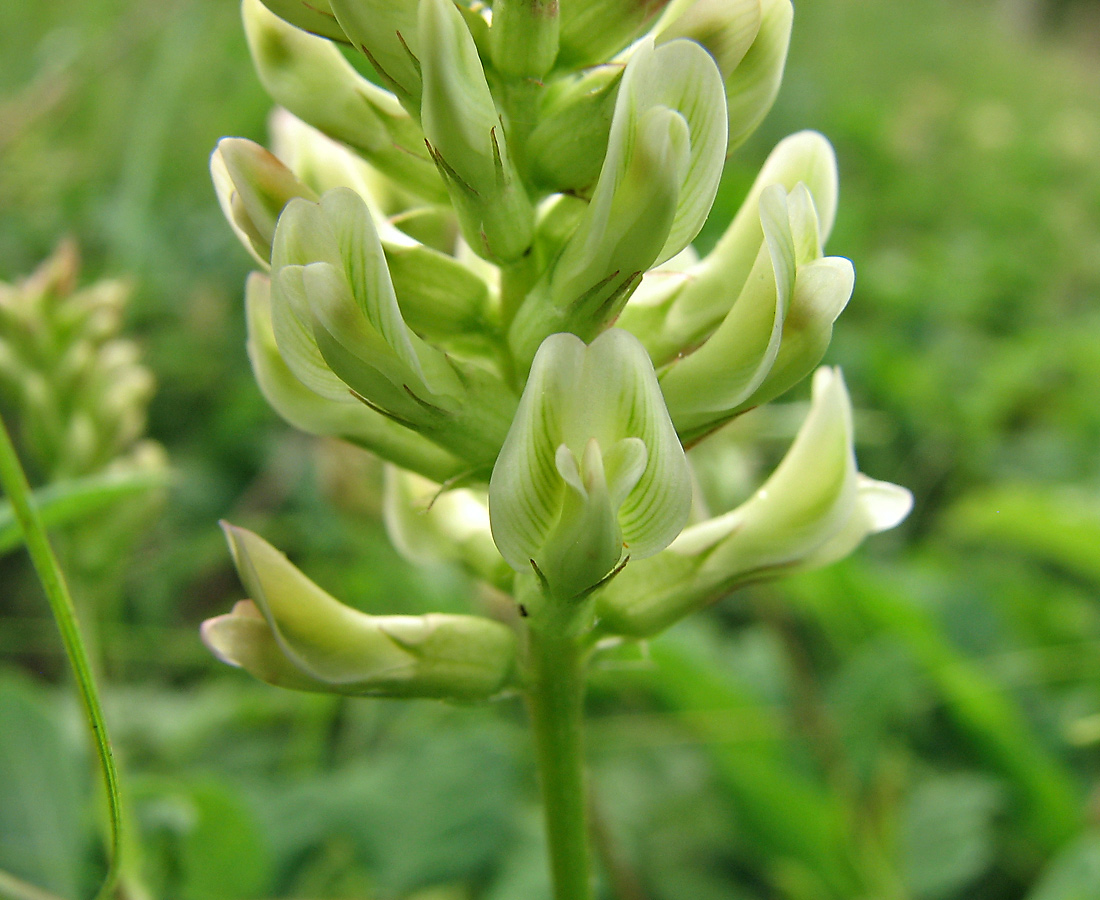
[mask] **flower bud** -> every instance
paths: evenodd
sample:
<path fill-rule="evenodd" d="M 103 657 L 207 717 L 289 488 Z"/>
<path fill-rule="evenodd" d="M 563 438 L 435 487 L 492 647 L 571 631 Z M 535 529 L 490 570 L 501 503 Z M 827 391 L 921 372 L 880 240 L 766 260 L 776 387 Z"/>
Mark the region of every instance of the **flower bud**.
<path fill-rule="evenodd" d="M 497 0 L 493 5 L 490 34 L 490 46 L 493 65 L 499 72 L 514 79 L 540 79 L 552 68 L 558 52 L 559 36 L 559 0 Z"/>
<path fill-rule="evenodd" d="M 519 258 L 531 245 L 534 213 L 510 155 L 504 127 L 487 84 L 477 48 L 463 18 L 450 0 L 421 0 L 419 16 L 419 36 L 423 51 L 421 71 L 423 78 L 421 118 L 429 149 L 449 190 L 465 240 L 475 252 L 492 262 L 508 262 Z"/>
<path fill-rule="evenodd" d="M 537 353 L 520 404 L 493 471 L 489 492 L 492 533 L 501 554 L 516 572 L 536 570 L 549 597 L 561 601 L 583 596 L 611 572 L 624 556 L 637 559 L 653 555 L 667 545 L 683 527 L 690 509 L 690 478 L 683 452 L 672 428 L 648 355 L 633 336 L 614 328 L 587 345 L 573 334 L 555 334 L 547 338 Z"/>
<path fill-rule="evenodd" d="M 622 65 L 603 65 L 555 80 L 546 87 L 538 121 L 528 137 L 526 151 L 528 175 L 534 183 L 547 191 L 589 196 L 599 176 L 606 153 L 616 100 L 624 69 Z"/>
<path fill-rule="evenodd" d="M 333 11 L 352 44 L 360 49 L 367 57 L 378 76 L 413 116 L 419 116 L 421 92 L 421 55 L 418 32 L 418 0 L 330 0 Z"/>
<path fill-rule="evenodd" d="M 206 621 L 201 631 L 206 645 L 223 661 L 243 668 L 262 680 L 292 689 L 390 697 L 426 697 L 465 701 L 487 699 L 508 687 L 514 676 L 516 649 L 514 632 L 500 623 L 474 616 L 435 614 L 419 616 L 372 616 L 343 605 L 307 578 L 276 549 L 250 531 L 224 524 L 237 572 L 252 599 L 236 606 L 231 614 Z"/>
<path fill-rule="evenodd" d="M 851 403 L 838 369 L 820 368 L 814 376 L 812 407 L 786 457 L 756 495 L 729 513 L 688 527 L 664 554 L 627 569 L 597 600 L 597 613 L 607 630 L 638 637 L 657 633 L 700 606 L 750 582 L 827 565 L 851 553 L 866 536 L 892 528 L 904 519 L 912 505 L 912 495 L 902 487 L 872 480 L 857 471 L 852 442 Z"/>
<path fill-rule="evenodd" d="M 211 157 L 211 175 L 223 213 L 240 240 L 263 266 L 269 265 L 276 222 L 283 208 L 292 198 L 300 197 L 316 201 L 315 193 L 295 177 L 293 173 L 268 151 L 254 142 L 238 138 L 225 138 L 220 141 Z"/>
<path fill-rule="evenodd" d="M 557 60 L 557 67 L 562 70 L 575 70 L 609 60 L 643 33 L 648 24 L 669 0 L 604 0 L 598 3 L 587 0 L 560 0 L 560 49 Z"/>
<path fill-rule="evenodd" d="M 639 46 L 628 63 L 618 95 L 607 154 L 590 204 L 555 264 L 532 290 L 515 318 L 509 338 L 518 360 L 528 361 L 546 334 L 565 330 L 589 339 L 615 318 L 646 270 L 677 254 L 694 238 L 710 210 L 724 163 L 725 134 L 721 81 L 713 60 L 696 43 L 680 40 L 655 48 L 650 41 Z"/>
<path fill-rule="evenodd" d="M 446 196 L 431 158 L 425 151 L 421 129 L 391 94 L 361 77 L 330 42 L 299 31 L 270 13 L 258 0 L 244 0 L 242 9 L 249 46 L 259 78 L 274 101 L 325 134 L 352 147 L 378 169 L 409 190 L 429 200 L 440 201 Z"/>
<path fill-rule="evenodd" d="M 348 38 L 337 21 L 327 0 L 310 0 L 306 3 L 301 0 L 262 0 L 265 6 L 273 13 L 282 19 L 300 29 L 322 37 L 346 43 Z"/>
<path fill-rule="evenodd" d="M 325 194 L 318 205 L 301 199 L 290 202 L 279 221 L 272 256 L 272 318 L 278 349 L 292 372 L 310 389 L 332 399 L 347 397 L 349 389 L 367 405 L 408 428 L 419 431 L 476 466 L 491 466 L 511 418 L 516 399 L 496 377 L 482 369 L 453 362 L 410 330 L 403 319 L 373 222 L 362 199 L 350 189 L 336 189 Z"/>
<path fill-rule="evenodd" d="M 466 471 L 467 464 L 420 435 L 371 409 L 346 390 L 338 396 L 322 396 L 309 389 L 291 371 L 278 350 L 273 329 L 269 278 L 254 272 L 246 283 L 246 308 L 248 331 L 247 349 L 255 378 L 265 398 L 278 414 L 293 426 L 311 434 L 338 437 L 409 469 L 440 481 L 451 479 Z"/>
<path fill-rule="evenodd" d="M 467 489 L 450 489 L 392 465 L 385 468 L 384 521 L 391 540 L 404 557 L 415 563 L 456 562 L 473 575 L 503 590 L 509 590 L 513 580 L 512 572 L 497 550 L 492 537 L 485 493 Z"/>

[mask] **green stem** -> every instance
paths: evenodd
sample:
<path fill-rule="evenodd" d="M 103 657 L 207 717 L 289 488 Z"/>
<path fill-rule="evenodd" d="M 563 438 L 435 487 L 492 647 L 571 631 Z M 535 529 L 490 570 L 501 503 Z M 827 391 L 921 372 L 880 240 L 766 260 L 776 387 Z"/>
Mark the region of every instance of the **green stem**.
<path fill-rule="evenodd" d="M 529 683 L 527 701 L 535 738 L 536 758 L 543 801 L 555 900 L 592 900 L 592 893 L 583 751 L 583 710 L 585 667 L 585 653 L 575 640 L 532 630 L 529 642 Z"/>
<path fill-rule="evenodd" d="M 3 420 L 0 417 L 0 484 L 7 495 L 22 529 L 27 548 L 49 603 L 74 673 L 89 725 L 92 732 L 106 787 L 110 826 L 109 865 L 96 898 L 110 897 L 118 877 L 122 828 L 122 813 L 118 776 L 95 681 L 79 628 L 73 603 L 62 572 L 51 546 L 40 514 L 31 499 L 31 490 Z"/>

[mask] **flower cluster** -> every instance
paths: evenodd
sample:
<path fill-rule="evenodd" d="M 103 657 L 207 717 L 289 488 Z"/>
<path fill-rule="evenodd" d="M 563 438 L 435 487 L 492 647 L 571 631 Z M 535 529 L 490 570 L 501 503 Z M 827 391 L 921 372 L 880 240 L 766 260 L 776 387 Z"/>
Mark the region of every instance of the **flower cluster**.
<path fill-rule="evenodd" d="M 162 447 L 144 438 L 147 409 L 155 388 L 152 374 L 142 363 L 139 345 L 120 334 L 131 288 L 125 281 L 103 280 L 86 287 L 77 287 L 80 261 L 76 245 L 66 240 L 31 276 L 13 283 L 0 282 L 0 401 L 13 412 L 20 444 L 36 481 L 49 483 L 107 472 L 163 473 L 167 465 Z"/>
<path fill-rule="evenodd" d="M 688 447 L 803 380 L 818 367 L 855 281 L 849 261 L 822 253 L 837 209 L 836 164 L 827 140 L 809 131 L 787 138 L 772 152 L 739 212 L 713 250 L 701 260 L 690 247 L 711 209 L 726 157 L 762 120 L 779 87 L 791 27 L 791 0 L 605 0 L 496 0 L 491 4 L 439 0 L 244 0 L 244 21 L 258 75 L 281 109 L 273 119 L 273 153 L 244 139 L 223 139 L 212 157 L 213 180 L 226 217 L 260 267 L 247 284 L 248 350 L 259 386 L 274 409 L 303 431 L 343 438 L 389 461 L 385 516 L 396 545 L 414 558 L 449 558 L 514 598 L 524 617 L 507 624 L 476 615 L 368 616 L 333 600 L 258 536 L 227 526 L 233 557 L 251 599 L 204 625 L 205 641 L 220 658 L 283 687 L 363 694 L 474 699 L 507 690 L 522 669 L 522 628 L 570 634 L 648 636 L 741 584 L 834 561 L 907 515 L 909 492 L 862 476 L 854 464 L 850 401 L 838 371 L 817 369 L 811 410 L 785 460 L 751 500 L 710 519 L 697 501 Z"/>

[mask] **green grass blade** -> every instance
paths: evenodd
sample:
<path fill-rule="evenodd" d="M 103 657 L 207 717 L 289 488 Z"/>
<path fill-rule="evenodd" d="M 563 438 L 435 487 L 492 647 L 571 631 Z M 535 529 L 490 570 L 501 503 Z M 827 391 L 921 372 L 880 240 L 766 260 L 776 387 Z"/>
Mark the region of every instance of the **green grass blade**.
<path fill-rule="evenodd" d="M 96 898 L 109 898 L 118 877 L 120 857 L 122 812 L 118 775 L 95 681 L 79 628 L 73 603 L 60 566 L 49 542 L 42 517 L 33 502 L 31 490 L 3 420 L 0 417 L 0 481 L 23 532 L 27 548 L 49 603 L 74 673 L 99 757 L 106 789 L 110 824 L 109 866 Z"/>
<path fill-rule="evenodd" d="M 46 528 L 54 528 L 66 525 L 92 515 L 121 500 L 165 485 L 168 479 L 166 471 L 121 470 L 54 483 L 33 492 L 32 499 Z M 6 500 L 0 502 L 0 555 L 23 545 L 23 531 L 11 503 Z"/>

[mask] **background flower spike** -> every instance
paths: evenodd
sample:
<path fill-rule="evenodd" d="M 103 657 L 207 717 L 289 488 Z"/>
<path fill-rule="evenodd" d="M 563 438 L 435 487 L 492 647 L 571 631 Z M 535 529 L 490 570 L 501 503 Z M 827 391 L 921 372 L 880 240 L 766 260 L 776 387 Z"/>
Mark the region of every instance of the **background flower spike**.
<path fill-rule="evenodd" d="M 488 619 L 467 615 L 371 616 L 340 603 L 307 578 L 276 549 L 249 530 L 223 523 L 237 570 L 254 606 L 239 606 L 227 617 L 219 617 L 204 625 L 204 636 L 215 653 L 230 663 L 244 667 L 258 677 L 290 687 L 350 694 L 398 697 L 428 697 L 465 701 L 488 699 L 508 687 L 515 672 L 516 636 L 508 627 Z M 262 615 L 266 633 L 256 625 L 256 610 Z M 277 649 L 289 667 L 276 657 Z"/>
<path fill-rule="evenodd" d="M 553 597 L 563 601 L 578 597 L 598 583 L 626 556 L 637 560 L 657 553 L 679 533 L 690 511 L 690 476 L 684 454 L 672 428 L 649 358 L 637 340 L 626 332 L 612 328 L 587 346 L 573 334 L 556 334 L 548 337 L 536 356 L 519 408 L 493 471 L 488 495 L 493 535 L 501 554 L 516 572 L 530 573 L 533 560 Z"/>

